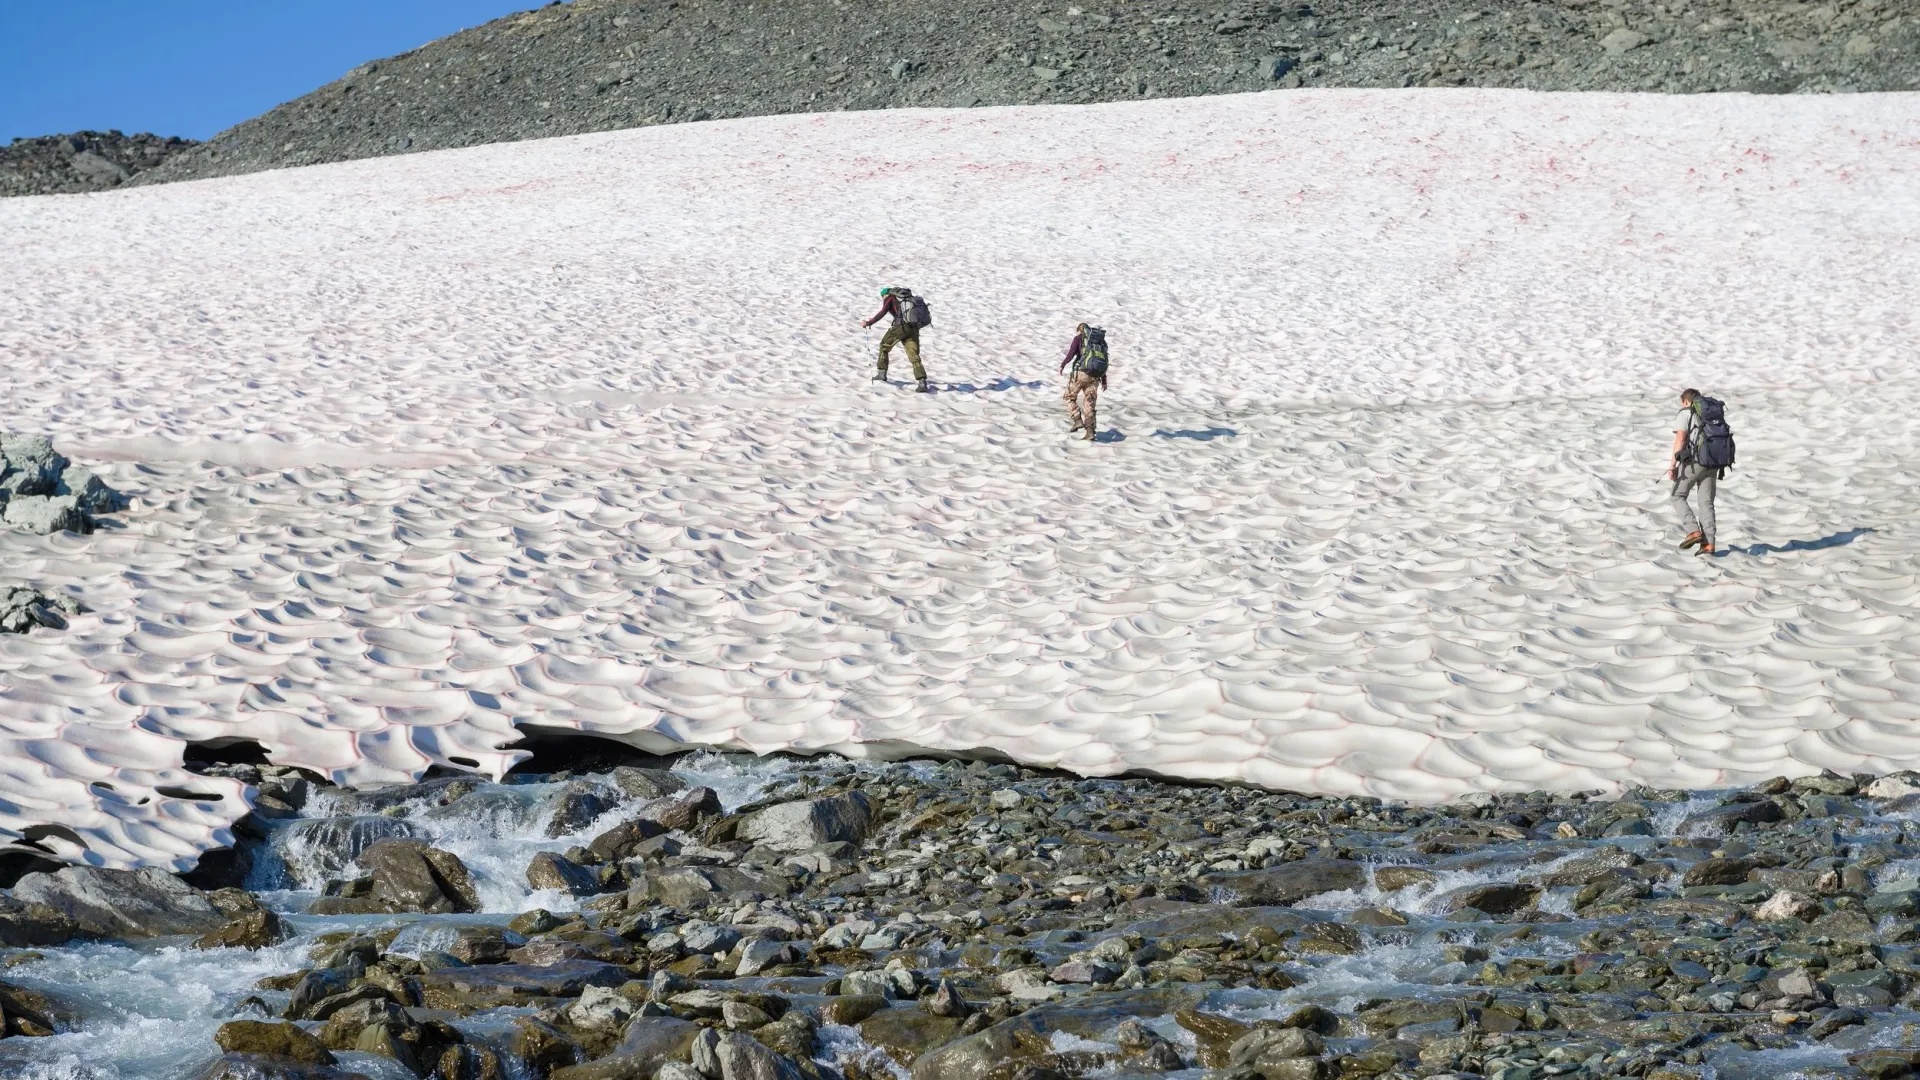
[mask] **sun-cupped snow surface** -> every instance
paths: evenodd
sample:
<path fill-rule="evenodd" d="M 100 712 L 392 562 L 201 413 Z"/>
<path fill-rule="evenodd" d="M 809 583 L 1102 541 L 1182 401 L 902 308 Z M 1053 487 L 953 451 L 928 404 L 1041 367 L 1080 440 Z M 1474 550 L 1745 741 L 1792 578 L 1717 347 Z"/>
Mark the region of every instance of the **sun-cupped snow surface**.
<path fill-rule="evenodd" d="M 1771 774 L 1920 767 L 1920 367 L 1920 95 L 1647 97 L 1444 91 L 1283 93 L 1116 105 L 760 118 L 500 145 L 97 195 L 0 201 L 0 429 L 43 432 L 138 501 L 93 536 L 0 534 L 0 580 L 67 591 L 91 609 L 67 630 L 0 639 L 0 827 L 73 859 L 186 866 L 246 805 L 238 788 L 176 772 L 184 743 L 243 738 L 346 783 L 404 779 L 437 762 L 498 773 L 518 724 L 761 751 L 994 753 L 1096 775 L 1131 770 L 1425 801 L 1481 789 L 1727 786 Z M 1721 490 L 1719 558 L 1678 551 L 1662 475 L 1679 390 L 1691 384 L 1727 400 L 1742 459 Z M 858 326 L 893 283 L 930 298 L 929 396 L 868 382 L 879 332 Z M 1080 320 L 1105 326 L 1115 361 L 1096 443 L 1070 439 L 1055 364 Z"/>

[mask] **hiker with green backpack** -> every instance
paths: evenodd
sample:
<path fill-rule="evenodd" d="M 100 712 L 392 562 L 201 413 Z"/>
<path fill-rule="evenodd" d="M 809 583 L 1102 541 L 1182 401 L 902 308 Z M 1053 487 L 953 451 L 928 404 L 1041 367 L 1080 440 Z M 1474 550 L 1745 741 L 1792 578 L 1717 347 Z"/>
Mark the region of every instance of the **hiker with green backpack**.
<path fill-rule="evenodd" d="M 1108 363 L 1107 345 L 1103 329 L 1080 323 L 1059 368 L 1064 372 L 1071 363 L 1072 369 L 1063 398 L 1068 406 L 1070 425 L 1069 431 L 1084 430 L 1084 440 L 1095 440 L 1097 429 L 1096 411 L 1099 392 L 1106 388 Z"/>
<path fill-rule="evenodd" d="M 1711 556 L 1716 553 L 1716 531 L 1715 501 L 1717 486 L 1726 469 L 1734 465 L 1735 447 L 1732 433 L 1725 419 L 1724 402 L 1703 396 L 1697 389 L 1688 388 L 1681 395 L 1683 427 L 1676 430 L 1667 477 L 1674 485 L 1670 501 L 1686 534 L 1679 547 L 1697 547 L 1699 555 Z M 1688 497 L 1698 492 L 1699 511 L 1697 517 Z"/>
<path fill-rule="evenodd" d="M 869 328 L 882 318 L 891 315 L 894 320 L 879 344 L 878 365 L 873 381 L 886 382 L 890 354 L 895 345 L 903 345 L 917 383 L 917 392 L 929 393 L 926 373 L 922 363 L 918 333 L 920 329 L 931 324 L 930 311 L 925 300 L 902 286 L 881 289 L 881 310 L 861 325 Z"/>

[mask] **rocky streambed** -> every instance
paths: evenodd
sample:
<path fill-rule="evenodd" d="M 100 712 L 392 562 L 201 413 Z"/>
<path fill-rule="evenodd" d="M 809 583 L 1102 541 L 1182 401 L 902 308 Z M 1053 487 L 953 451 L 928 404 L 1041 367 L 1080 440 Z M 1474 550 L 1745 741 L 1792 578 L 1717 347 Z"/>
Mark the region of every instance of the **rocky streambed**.
<path fill-rule="evenodd" d="M 1085 780 L 991 764 L 759 759 L 705 753 L 584 773 L 531 773 L 496 783 L 458 776 L 361 792 L 327 787 L 286 768 L 202 765 L 258 786 L 243 845 L 186 875 L 29 866 L 0 900 L 0 1076 L 27 1078 L 303 1077 L 731 1080 L 814 1077 L 986 1080 L 1146 1076 L 1263 1078 L 1904 1076 L 1919 1063 L 1920 777 L 1815 777 L 1714 794 L 1637 790 L 1613 801 L 1574 795 L 1482 796 L 1441 808 L 1128 780 Z"/>

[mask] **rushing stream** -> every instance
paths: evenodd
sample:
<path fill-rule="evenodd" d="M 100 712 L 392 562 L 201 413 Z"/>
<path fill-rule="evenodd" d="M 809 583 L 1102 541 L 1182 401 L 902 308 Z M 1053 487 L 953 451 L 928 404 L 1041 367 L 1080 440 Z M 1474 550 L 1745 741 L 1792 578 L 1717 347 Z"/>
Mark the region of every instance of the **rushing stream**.
<path fill-rule="evenodd" d="M 1920 1043 L 1920 1018 L 1905 1005 L 1919 966 L 1920 844 L 1909 798 L 1867 798 L 1853 781 L 1744 794 L 1638 792 L 1614 803 L 1538 794 L 1428 809 L 1129 780 L 1074 780 L 998 766 L 746 758 L 702 753 L 676 759 L 675 776 L 718 797 L 717 821 L 750 804 L 856 790 L 880 808 L 858 852 L 837 841 L 786 856 L 778 889 L 720 889 L 697 910 L 644 897 L 646 876 L 685 867 L 754 867 L 754 844 L 685 828 L 622 869 L 630 892 L 529 888 L 528 866 L 540 852 L 583 854 L 645 801 L 621 798 L 559 830 L 555 814 L 579 814 L 581 785 L 608 793 L 606 777 L 540 777 L 360 792 L 316 789 L 256 847 L 246 889 L 282 918 L 290 938 L 256 950 L 191 948 L 181 937 L 7 951 L 0 979 L 52 996 L 72 1018 L 56 1035 L 0 1039 L 0 1075 L 12 1080 L 190 1080 L 220 1056 L 215 1033 L 229 1020 L 278 1018 L 292 995 L 259 983 L 313 966 L 316 953 L 352 934 L 373 937 L 384 962 L 415 973 L 451 964 L 464 935 L 538 909 L 625 933 L 631 1004 L 687 1018 L 696 985 L 806 1014 L 813 1074 L 983 1080 L 1016 1060 L 1059 1076 L 1208 1075 L 1272 1076 L 1481 1075 L 1508 1080 L 1669 1073 L 1710 1078 L 1901 1075 L 1895 1059 Z M 360 849 L 397 836 L 458 856 L 481 903 L 469 914 L 307 914 L 308 908 L 355 874 Z M 492 1048 L 506 1077 L 539 1080 L 546 1066 L 517 1056 L 515 1023 L 536 1016 L 578 1035 L 567 998 L 469 1010 L 403 1006 L 454 1025 L 470 1046 Z M 415 1074 L 381 1054 L 337 1048 L 337 1074 L 403 1080 Z M 731 971 L 756 933 L 785 946 L 779 965 L 751 975 Z M 1026 1022 L 1028 1034 L 999 1044 L 1005 1062 L 966 1047 Z M 702 1021 L 753 1032 L 768 1016 L 741 1011 Z M 942 1013 L 943 986 L 963 1003 Z M 507 931 L 508 946 L 541 936 Z"/>

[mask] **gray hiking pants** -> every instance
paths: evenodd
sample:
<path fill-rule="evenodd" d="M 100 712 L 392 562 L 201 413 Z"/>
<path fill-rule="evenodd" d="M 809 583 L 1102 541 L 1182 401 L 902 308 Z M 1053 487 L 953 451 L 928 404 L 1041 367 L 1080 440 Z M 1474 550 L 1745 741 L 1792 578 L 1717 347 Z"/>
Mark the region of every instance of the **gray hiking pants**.
<path fill-rule="evenodd" d="M 1714 503 L 1719 470 L 1707 468 L 1694 464 L 1680 466 L 1671 500 L 1672 506 L 1684 533 L 1701 532 L 1707 545 L 1715 544 L 1716 519 Z M 1698 491 L 1699 512 L 1697 517 L 1688 497 Z"/>

